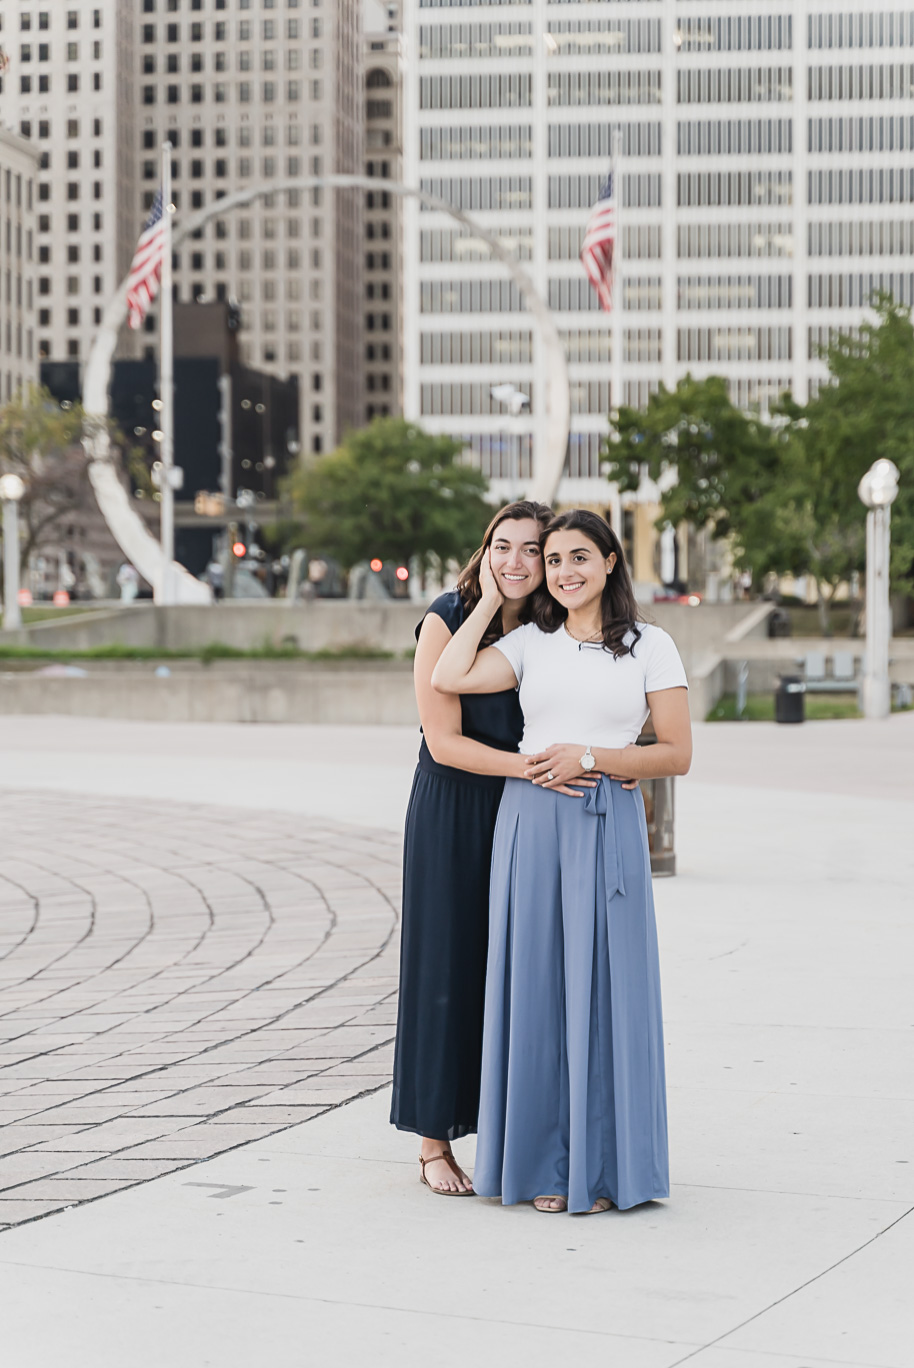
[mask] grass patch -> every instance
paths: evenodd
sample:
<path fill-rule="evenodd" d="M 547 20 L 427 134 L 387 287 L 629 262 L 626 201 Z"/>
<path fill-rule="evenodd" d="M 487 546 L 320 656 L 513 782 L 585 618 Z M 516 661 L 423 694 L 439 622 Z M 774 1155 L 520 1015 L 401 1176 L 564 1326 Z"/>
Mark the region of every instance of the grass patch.
<path fill-rule="evenodd" d="M 736 696 L 732 694 L 724 695 L 706 717 L 706 721 L 774 721 L 775 713 L 774 693 L 770 695 L 751 695 L 747 697 L 745 710 L 741 719 L 736 716 Z M 834 694 L 826 695 L 806 694 L 805 718 L 810 721 L 855 718 L 860 717 L 856 696 L 851 694 Z"/>
<path fill-rule="evenodd" d="M 789 617 L 791 626 L 791 635 L 799 637 L 820 637 L 822 633 L 818 610 L 815 605 L 792 605 L 785 604 L 784 607 Z M 858 617 L 859 605 L 840 602 L 833 607 L 829 615 L 830 623 L 830 632 L 832 637 L 850 637 L 852 628 Z"/>
<path fill-rule="evenodd" d="M 20 609 L 22 620 L 24 625 L 47 622 L 58 619 L 78 615 L 87 611 L 98 610 L 96 605 L 90 604 L 82 605 L 58 606 L 53 605 L 24 607 Z"/>
<path fill-rule="evenodd" d="M 204 664 L 223 659 L 254 660 L 340 661 L 351 660 L 385 660 L 394 658 L 394 652 L 355 645 L 316 651 L 303 651 L 291 645 L 274 645 L 266 643 L 259 647 L 245 650 L 213 641 L 202 648 L 176 650 L 111 643 L 81 650 L 55 650 L 26 646 L 0 646 L 0 659 L 48 661 L 54 663 L 67 663 L 71 661 L 114 660 L 158 661 L 173 660 L 199 660 Z"/>

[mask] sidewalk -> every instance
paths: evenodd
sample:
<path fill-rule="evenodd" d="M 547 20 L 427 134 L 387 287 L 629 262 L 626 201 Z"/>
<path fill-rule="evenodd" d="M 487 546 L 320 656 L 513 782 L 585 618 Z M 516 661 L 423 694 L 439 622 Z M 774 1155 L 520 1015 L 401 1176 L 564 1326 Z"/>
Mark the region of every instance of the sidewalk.
<path fill-rule="evenodd" d="M 0 1278 L 4 1287 L 3 1360 L 7 1368 L 298 1368 L 302 1365 L 568 1364 L 638 1368 L 908 1368 L 914 1331 L 914 1071 L 910 1068 L 914 779 L 914 715 L 884 723 L 701 726 L 693 774 L 677 785 L 679 877 L 655 883 L 664 984 L 673 1186 L 671 1201 L 621 1214 L 557 1219 L 479 1199 L 443 1202 L 418 1185 L 414 1140 L 387 1127 L 400 828 L 417 741 L 412 729 L 185 726 L 0 718 L 0 1009 L 4 1024 L 0 1077 Z M 457 1150 L 471 1164 L 472 1141 Z"/>

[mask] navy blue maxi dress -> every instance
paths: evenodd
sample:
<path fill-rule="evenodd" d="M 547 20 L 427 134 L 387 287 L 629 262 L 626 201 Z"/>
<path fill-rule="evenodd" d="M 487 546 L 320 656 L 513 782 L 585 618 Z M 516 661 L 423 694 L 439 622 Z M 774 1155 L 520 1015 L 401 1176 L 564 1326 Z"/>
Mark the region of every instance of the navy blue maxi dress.
<path fill-rule="evenodd" d="M 479 1104 L 492 842 L 505 779 L 496 776 L 478 775 L 436 763 L 423 737 L 406 819 L 404 858 L 399 1009 L 395 1053 L 391 1122 L 398 1128 L 441 1140 L 453 1140 L 476 1130 Z M 523 720 L 516 689 L 498 694 L 461 696 L 462 735 L 497 749 L 516 753 L 523 733 Z M 466 612 L 457 590 L 442 594 L 427 610 L 442 618 L 453 635 L 464 620 Z"/>

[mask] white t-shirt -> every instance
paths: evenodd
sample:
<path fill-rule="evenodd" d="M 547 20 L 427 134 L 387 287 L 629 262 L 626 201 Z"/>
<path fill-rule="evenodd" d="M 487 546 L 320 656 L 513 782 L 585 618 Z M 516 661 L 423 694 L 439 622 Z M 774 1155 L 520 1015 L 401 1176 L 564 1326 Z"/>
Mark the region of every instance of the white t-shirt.
<path fill-rule="evenodd" d="M 638 623 L 642 634 L 632 653 L 616 658 L 598 644 L 579 644 L 561 627 L 553 633 L 545 633 L 532 623 L 521 626 L 494 643 L 510 663 L 517 679 L 525 724 L 521 753 L 537 753 L 554 744 L 570 743 L 619 749 L 635 741 L 649 715 L 646 693 L 688 685 L 682 661 L 671 637 L 659 627 Z M 634 637 L 629 633 L 624 642 L 630 645 Z"/>

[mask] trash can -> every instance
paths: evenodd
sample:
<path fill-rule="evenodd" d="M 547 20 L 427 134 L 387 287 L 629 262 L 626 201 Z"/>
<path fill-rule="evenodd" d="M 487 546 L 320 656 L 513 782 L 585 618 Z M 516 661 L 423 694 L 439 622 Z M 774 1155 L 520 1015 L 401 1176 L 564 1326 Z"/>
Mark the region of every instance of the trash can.
<path fill-rule="evenodd" d="M 806 686 L 801 676 L 780 676 L 775 696 L 775 720 L 779 723 L 802 723 L 805 719 L 805 698 Z"/>
<path fill-rule="evenodd" d="M 768 618 L 767 633 L 769 638 L 788 638 L 791 634 L 791 624 L 789 615 L 783 608 L 777 607 Z"/>
<path fill-rule="evenodd" d="M 676 872 L 676 860 L 674 844 L 674 778 L 670 776 L 642 779 L 640 785 L 644 803 L 648 833 L 651 873 L 655 876 L 673 876 Z M 638 737 L 637 744 L 645 746 L 655 744 L 657 739 L 653 732 L 644 732 Z"/>

